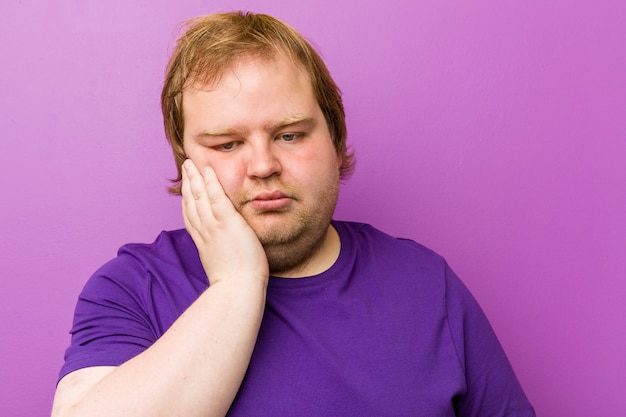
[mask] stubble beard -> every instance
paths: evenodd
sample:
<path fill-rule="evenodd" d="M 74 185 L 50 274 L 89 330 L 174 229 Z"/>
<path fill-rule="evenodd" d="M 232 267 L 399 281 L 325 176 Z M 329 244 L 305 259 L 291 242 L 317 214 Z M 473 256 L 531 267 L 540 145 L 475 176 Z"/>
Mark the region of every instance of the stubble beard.
<path fill-rule="evenodd" d="M 336 205 L 338 197 L 339 185 L 339 178 L 326 187 L 321 195 L 307 196 L 313 201 L 312 205 L 307 205 L 282 212 L 272 212 L 257 214 L 254 220 L 242 212 L 243 216 L 256 233 L 265 251 L 268 261 L 270 273 L 274 275 L 292 274 L 305 269 L 309 262 L 321 249 L 325 241 Z M 257 225 L 257 221 L 263 222 L 263 216 L 275 216 L 281 220 L 278 225 L 263 228 Z M 296 199 L 296 207 L 300 201 Z M 276 219 L 270 219 L 273 223 Z"/>

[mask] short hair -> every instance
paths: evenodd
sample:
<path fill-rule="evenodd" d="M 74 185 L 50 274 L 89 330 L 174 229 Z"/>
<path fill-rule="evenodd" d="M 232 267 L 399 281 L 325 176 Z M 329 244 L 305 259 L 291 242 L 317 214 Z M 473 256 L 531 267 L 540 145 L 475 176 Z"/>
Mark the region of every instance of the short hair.
<path fill-rule="evenodd" d="M 280 53 L 284 53 L 302 67 L 308 75 L 311 82 L 314 94 L 324 116 L 336 151 L 342 158 L 340 169 L 340 178 L 344 179 L 350 176 L 354 168 L 354 159 L 346 144 L 347 132 L 341 93 L 320 56 L 305 38 L 289 25 L 269 15 L 238 11 L 197 17 L 186 22 L 186 29 L 177 41 L 172 55 L 168 64 L 161 97 L 161 103 L 166 137 L 171 145 L 178 173 L 173 186 L 167 188 L 172 194 L 180 195 L 183 162 L 187 159 L 183 145 L 184 129 L 183 106 L 183 91 L 196 83 L 211 84 L 219 81 L 224 72 L 242 58 L 272 59 Z"/>

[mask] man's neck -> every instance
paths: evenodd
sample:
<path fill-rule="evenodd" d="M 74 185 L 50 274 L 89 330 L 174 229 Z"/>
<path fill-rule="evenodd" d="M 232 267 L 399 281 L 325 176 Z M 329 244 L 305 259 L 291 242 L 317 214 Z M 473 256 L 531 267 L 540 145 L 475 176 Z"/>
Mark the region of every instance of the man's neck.
<path fill-rule="evenodd" d="M 329 225 L 328 229 L 320 244 L 313 252 L 311 257 L 303 264 L 291 270 L 278 273 L 272 273 L 272 275 L 285 278 L 299 278 L 317 275 L 329 269 L 335 263 L 339 256 L 341 245 L 339 234 L 333 226 Z"/>

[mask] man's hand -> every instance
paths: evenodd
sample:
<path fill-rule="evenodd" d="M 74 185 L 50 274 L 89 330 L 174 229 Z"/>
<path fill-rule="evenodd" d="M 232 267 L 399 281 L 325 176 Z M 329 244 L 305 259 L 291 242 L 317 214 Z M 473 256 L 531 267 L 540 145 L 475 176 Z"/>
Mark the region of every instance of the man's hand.
<path fill-rule="evenodd" d="M 191 160 L 187 160 L 183 165 L 182 186 L 182 210 L 185 227 L 190 234 L 199 252 L 200 258 L 211 285 L 221 281 L 233 281 L 243 279 L 256 278 L 266 283 L 269 275 L 268 262 L 264 251 L 254 231 L 236 210 L 224 191 L 212 168 L 206 167 L 202 176 Z"/>

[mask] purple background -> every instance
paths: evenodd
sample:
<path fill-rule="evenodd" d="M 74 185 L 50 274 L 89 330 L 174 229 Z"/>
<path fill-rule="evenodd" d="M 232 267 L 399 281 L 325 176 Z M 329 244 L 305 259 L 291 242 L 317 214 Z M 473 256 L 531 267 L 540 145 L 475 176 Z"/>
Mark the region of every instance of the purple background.
<path fill-rule="evenodd" d="M 127 241 L 152 241 L 161 229 L 181 227 L 179 200 L 163 191 L 175 169 L 161 127 L 159 104 L 160 83 L 178 21 L 211 11 L 244 8 L 270 13 L 291 23 L 319 47 L 345 96 L 350 142 L 359 157 L 356 174 L 343 187 L 336 218 L 369 222 L 392 234 L 413 238 L 443 254 L 486 310 L 539 416 L 623 417 L 626 382 L 626 2 L 620 1 L 572 2 L 567 0 L 510 2 L 316 0 L 312 1 L 154 1 L 4 0 L 0 6 L 0 165 L 1 205 L 0 228 L 0 411 L 4 416 L 43 416 L 49 410 L 77 295 L 89 275 Z"/>

